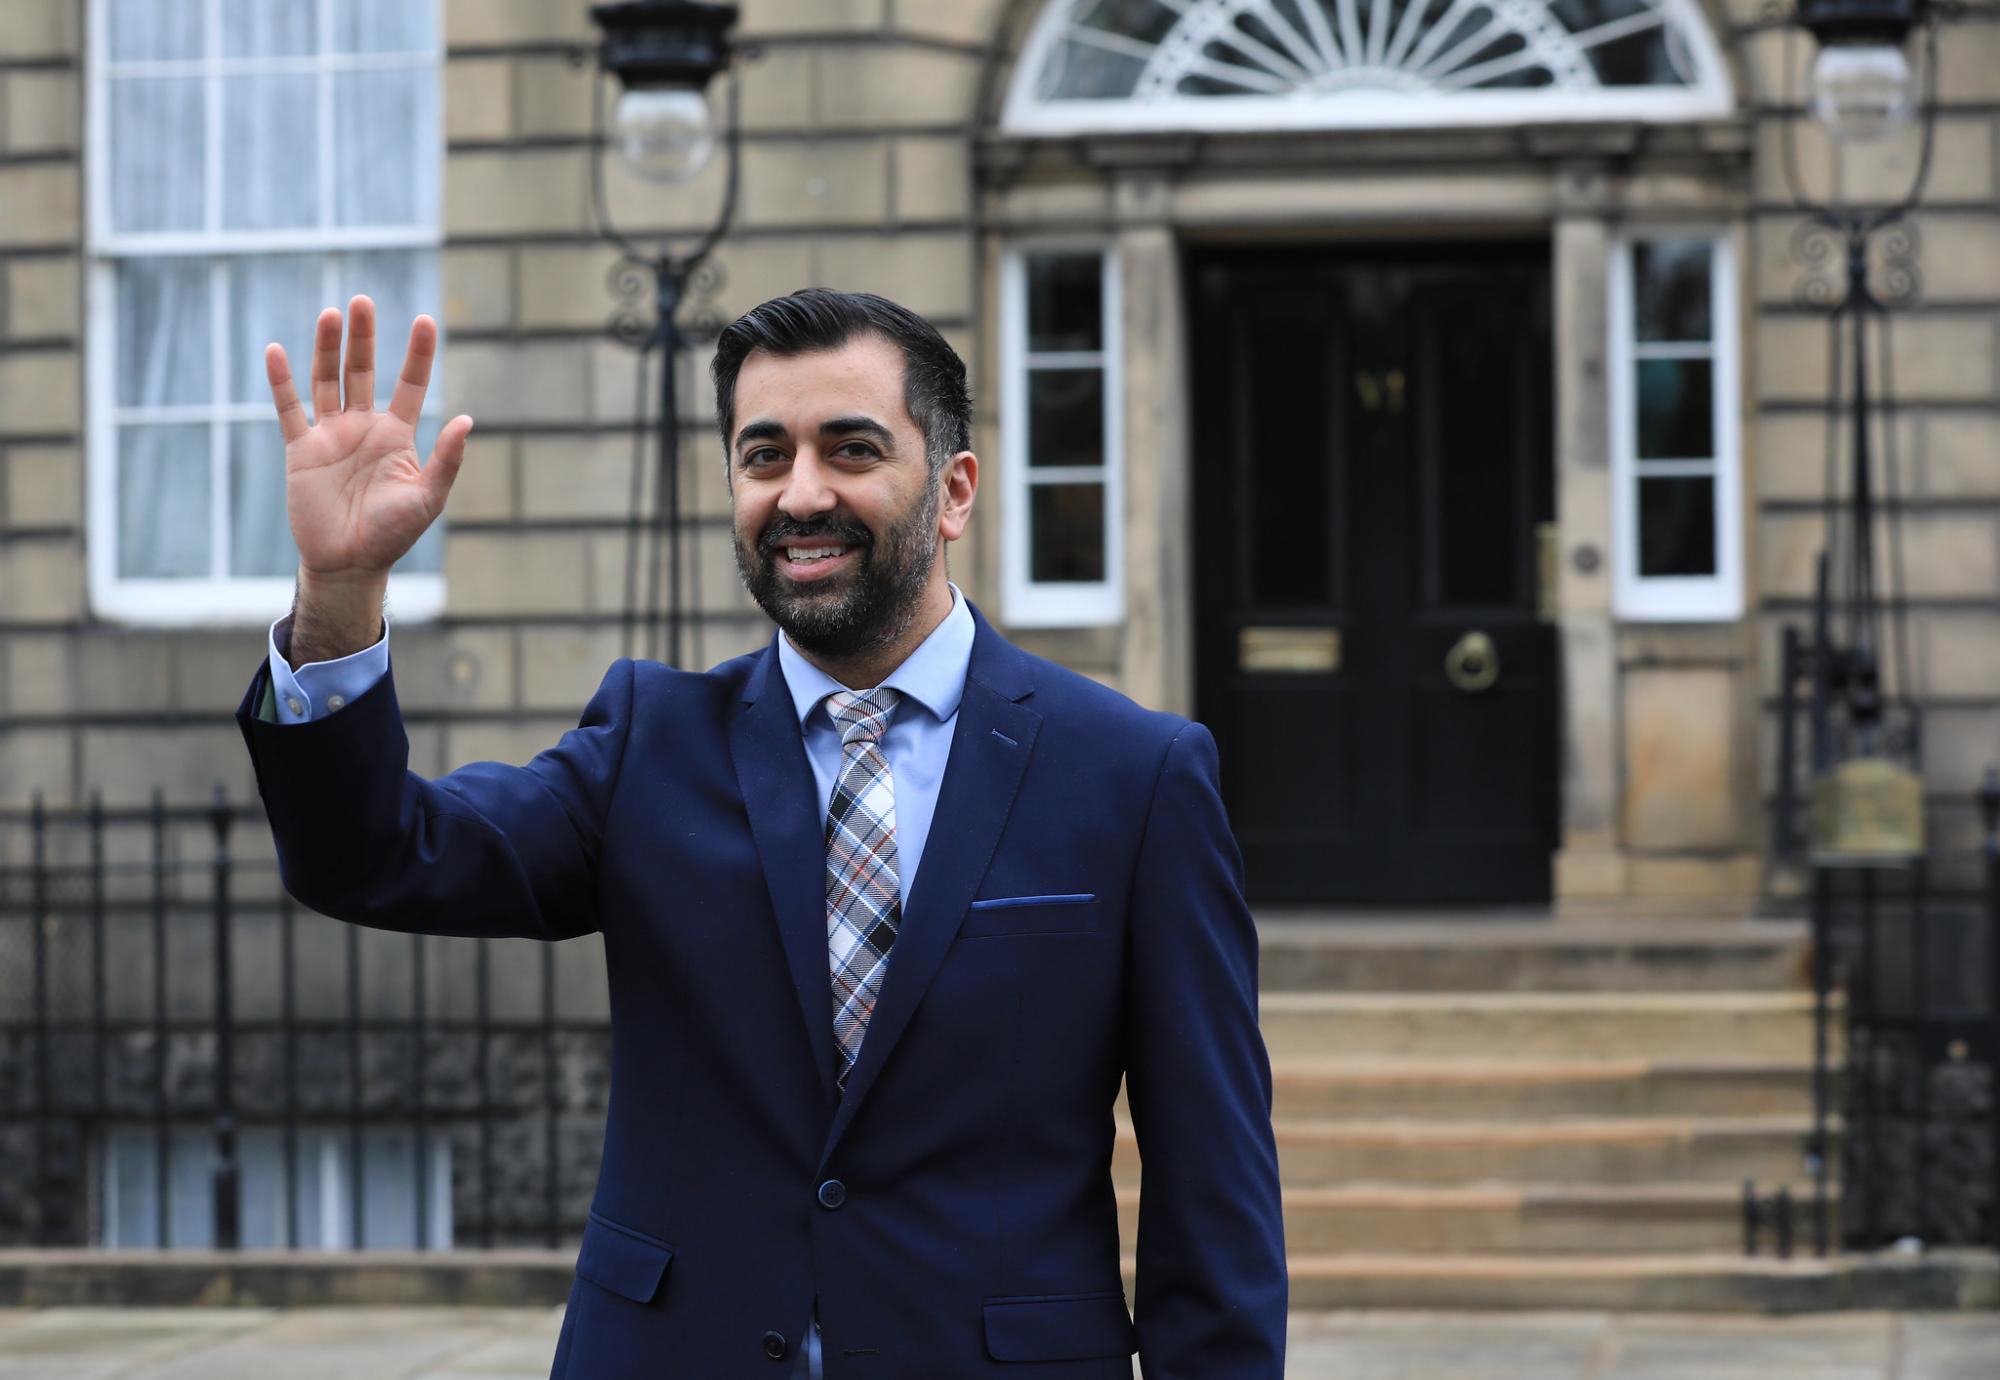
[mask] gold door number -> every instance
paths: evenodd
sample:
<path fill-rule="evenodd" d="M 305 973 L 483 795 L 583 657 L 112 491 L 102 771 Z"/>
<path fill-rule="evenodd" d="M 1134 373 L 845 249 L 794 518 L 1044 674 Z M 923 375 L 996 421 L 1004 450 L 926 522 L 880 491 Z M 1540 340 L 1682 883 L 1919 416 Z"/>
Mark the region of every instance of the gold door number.
<path fill-rule="evenodd" d="M 1365 410 L 1373 412 L 1386 411 L 1400 414 L 1405 410 L 1406 378 L 1404 371 L 1397 368 L 1385 371 L 1358 371 L 1354 378 L 1355 388 Z"/>

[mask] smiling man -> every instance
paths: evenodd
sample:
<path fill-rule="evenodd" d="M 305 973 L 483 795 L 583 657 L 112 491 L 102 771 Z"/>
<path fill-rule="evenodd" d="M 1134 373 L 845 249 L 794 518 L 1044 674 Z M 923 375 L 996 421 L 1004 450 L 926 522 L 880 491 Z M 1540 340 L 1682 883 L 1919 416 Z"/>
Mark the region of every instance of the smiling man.
<path fill-rule="evenodd" d="M 400 931 L 555 939 L 602 933 L 613 1013 L 613 1076 L 604 1155 L 552 1371 L 555 1380 L 772 1375 L 817 1380 L 951 1380 L 1031 1372 L 1044 1380 L 1129 1380 L 1134 1350 L 1147 1380 L 1280 1380 L 1287 1290 L 1266 1051 L 1257 1027 L 1256 943 L 1205 729 L 1138 705 L 1004 641 L 947 579 L 946 546 L 965 531 L 979 483 L 963 364 L 928 322 L 881 297 L 809 289 L 756 307 L 721 334 L 714 368 L 741 576 L 780 630 L 766 648 L 698 674 L 625 658 L 612 665 L 574 730 L 522 768 L 478 762 L 431 781 L 409 771 L 380 608 L 389 568 L 441 510 L 471 425 L 455 418 L 424 466 L 411 442 L 437 335 L 420 317 L 388 412 L 373 411 L 373 309 L 357 297 L 343 370 L 339 311 L 323 312 L 316 336 L 310 425 L 278 346 L 266 358 L 286 448 L 288 507 L 301 558 L 294 613 L 277 623 L 238 714 L 292 893 L 327 916 Z M 1131 1312 L 1121 1276 L 1120 1205 L 1109 1173 L 1121 1076 L 1143 1162 Z"/>

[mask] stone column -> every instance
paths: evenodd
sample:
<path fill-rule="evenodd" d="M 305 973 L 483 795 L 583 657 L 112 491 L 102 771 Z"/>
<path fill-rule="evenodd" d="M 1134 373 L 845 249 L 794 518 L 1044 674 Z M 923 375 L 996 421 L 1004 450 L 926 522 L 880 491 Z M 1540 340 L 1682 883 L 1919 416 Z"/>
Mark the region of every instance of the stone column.
<path fill-rule="evenodd" d="M 1113 201 L 1121 225 L 1114 238 L 1121 288 L 1126 615 L 1120 645 L 1121 682 L 1126 692 L 1146 706 L 1187 714 L 1193 711 L 1194 604 L 1189 502 L 1191 425 L 1181 270 L 1176 239 L 1164 218 L 1166 190 L 1162 175 L 1144 172 L 1119 179 Z"/>
<path fill-rule="evenodd" d="M 1609 233 L 1603 208 L 1607 189 L 1602 173 L 1572 169 L 1558 176 L 1554 252 L 1556 411 L 1556 474 L 1559 568 L 1557 590 L 1563 682 L 1561 738 L 1561 837 L 1554 867 L 1557 908 L 1571 900 L 1621 895 L 1626 890 L 1625 865 L 1617 839 L 1619 789 L 1616 636 L 1612 610 L 1610 428 L 1607 393 L 1607 262 Z"/>

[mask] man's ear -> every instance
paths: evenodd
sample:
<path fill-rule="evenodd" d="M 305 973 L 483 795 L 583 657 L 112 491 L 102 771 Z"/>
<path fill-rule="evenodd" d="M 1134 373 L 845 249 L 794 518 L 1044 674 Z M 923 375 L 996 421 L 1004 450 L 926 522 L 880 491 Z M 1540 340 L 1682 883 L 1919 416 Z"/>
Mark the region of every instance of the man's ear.
<path fill-rule="evenodd" d="M 950 459 L 940 480 L 943 490 L 938 522 L 940 536 L 947 542 L 959 540 L 969 522 L 977 489 L 979 463 L 975 454 L 969 450 L 959 452 Z"/>

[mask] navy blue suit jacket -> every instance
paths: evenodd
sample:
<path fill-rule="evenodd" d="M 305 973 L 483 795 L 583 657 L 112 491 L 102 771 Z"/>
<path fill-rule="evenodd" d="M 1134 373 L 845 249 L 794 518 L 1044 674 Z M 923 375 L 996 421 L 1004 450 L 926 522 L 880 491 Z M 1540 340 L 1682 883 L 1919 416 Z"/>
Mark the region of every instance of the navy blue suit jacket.
<path fill-rule="evenodd" d="M 1147 1380 L 1281 1380 L 1288 1288 L 1266 1052 L 1257 1024 L 1256 943 L 1208 732 L 1012 647 L 981 618 L 931 836 L 846 1094 L 836 1097 L 823 889 L 823 813 L 773 646 L 699 674 L 622 658 L 611 667 L 575 729 L 524 767 L 475 762 L 434 781 L 412 774 L 391 676 L 329 718 L 283 727 L 255 716 L 269 671 L 261 667 L 238 713 L 290 891 L 307 906 L 347 921 L 401 931 L 556 939 L 602 932 L 610 991 L 613 1071 L 603 1160 L 553 1368 L 553 1380 L 783 1376 L 763 1348 L 767 1331 L 792 1335 L 817 1298 L 827 1380 L 940 1380 L 1031 1373 L 1043 1380 L 1127 1380 L 1136 1348 Z M 1110 1157 L 1122 1073 L 1143 1159 L 1134 1315 L 1125 1307 Z"/>

